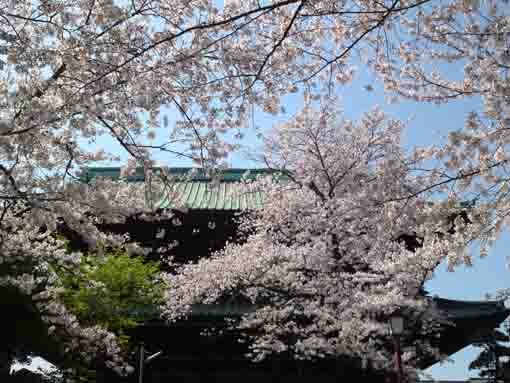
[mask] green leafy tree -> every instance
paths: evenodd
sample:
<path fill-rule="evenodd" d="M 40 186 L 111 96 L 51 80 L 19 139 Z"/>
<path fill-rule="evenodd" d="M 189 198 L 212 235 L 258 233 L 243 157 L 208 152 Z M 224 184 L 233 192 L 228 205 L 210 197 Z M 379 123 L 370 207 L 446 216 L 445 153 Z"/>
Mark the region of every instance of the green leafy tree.
<path fill-rule="evenodd" d="M 116 334 L 120 345 L 129 356 L 133 351 L 126 331 L 136 326 L 141 321 L 152 318 L 157 314 L 156 308 L 162 303 L 163 293 L 163 281 L 159 278 L 160 272 L 160 263 L 153 261 L 147 261 L 141 256 L 133 256 L 124 251 L 116 250 L 109 250 L 102 256 L 95 254 L 88 254 L 83 257 L 78 268 L 73 270 L 59 265 L 54 265 L 55 270 L 59 277 L 61 287 L 60 300 L 72 314 L 76 316 L 80 325 L 85 326 L 99 325 Z M 78 365 L 73 375 L 74 379 L 83 382 L 97 382 L 97 371 L 89 366 Z M 50 374 L 46 374 L 45 379 L 49 382 L 60 382 L 65 381 L 66 372 L 57 370 Z"/>
<path fill-rule="evenodd" d="M 158 276 L 160 271 L 159 262 L 147 261 L 142 256 L 130 256 L 126 252 L 116 251 L 110 251 L 103 258 L 96 255 L 88 255 L 81 261 L 79 273 L 62 269 L 58 270 L 62 281 L 63 290 L 61 295 L 63 303 L 76 315 L 80 323 L 84 325 L 100 325 L 117 334 L 123 338 L 124 344 L 127 340 L 126 330 L 135 326 L 138 322 L 154 315 L 154 308 L 162 302 L 163 285 Z"/>

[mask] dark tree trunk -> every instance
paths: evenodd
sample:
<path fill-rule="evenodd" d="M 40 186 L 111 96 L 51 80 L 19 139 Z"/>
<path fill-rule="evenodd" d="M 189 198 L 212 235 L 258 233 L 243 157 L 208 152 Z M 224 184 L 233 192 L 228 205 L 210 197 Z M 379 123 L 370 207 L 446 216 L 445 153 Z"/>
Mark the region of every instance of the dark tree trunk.
<path fill-rule="evenodd" d="M 13 360 L 12 356 L 10 352 L 6 350 L 1 350 L 0 353 L 0 382 L 7 382 L 9 378 L 10 374 L 11 366 L 12 366 Z"/>

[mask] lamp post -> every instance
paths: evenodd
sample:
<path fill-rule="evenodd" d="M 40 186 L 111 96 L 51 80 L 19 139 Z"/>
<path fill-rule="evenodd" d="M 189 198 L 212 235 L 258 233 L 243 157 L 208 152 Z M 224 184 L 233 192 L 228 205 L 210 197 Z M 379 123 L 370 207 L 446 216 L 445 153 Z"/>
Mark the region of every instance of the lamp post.
<path fill-rule="evenodd" d="M 400 345 L 400 337 L 403 333 L 404 329 L 404 318 L 399 315 L 394 315 L 390 317 L 389 326 L 390 324 L 390 335 L 392 336 L 394 347 L 396 368 L 397 378 L 397 383 L 403 383 L 403 378 L 402 365 Z"/>
<path fill-rule="evenodd" d="M 139 360 L 138 379 L 138 383 L 143 383 L 143 379 L 144 367 L 147 363 L 156 358 L 162 354 L 162 351 L 159 351 L 145 358 L 145 350 L 144 345 L 142 342 L 139 347 Z"/>

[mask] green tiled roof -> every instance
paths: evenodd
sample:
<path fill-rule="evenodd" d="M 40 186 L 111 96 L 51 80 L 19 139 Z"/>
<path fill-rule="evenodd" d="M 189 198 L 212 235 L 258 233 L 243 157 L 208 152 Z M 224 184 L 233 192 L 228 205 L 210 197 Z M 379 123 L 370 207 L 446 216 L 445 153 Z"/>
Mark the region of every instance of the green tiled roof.
<path fill-rule="evenodd" d="M 184 178 L 194 169 L 190 168 L 167 168 L 168 175 L 175 178 L 175 182 L 172 182 L 168 196 L 158 203 L 160 208 L 171 208 L 183 206 L 192 210 L 248 210 L 260 208 L 263 202 L 263 194 L 249 185 L 241 183 L 242 179 L 253 179 L 261 175 L 267 175 L 275 173 L 268 169 L 227 169 L 214 176 L 215 181 L 201 169 L 195 169 L 191 179 Z M 81 178 L 85 182 L 89 182 L 97 177 L 107 177 L 115 179 L 120 178 L 120 168 L 106 167 L 87 168 Z M 143 169 L 139 168 L 134 175 L 126 177 L 127 181 L 134 182 L 140 182 L 144 180 Z M 158 171 L 158 167 L 153 170 Z"/>
<path fill-rule="evenodd" d="M 256 209 L 262 207 L 263 199 L 262 193 L 238 182 L 222 182 L 215 184 L 205 181 L 192 181 L 190 182 L 177 182 L 172 185 L 172 195 L 176 194 L 180 201 L 176 205 L 173 198 L 166 198 L 160 202 L 160 208 L 171 208 L 177 205 L 183 205 L 189 209 L 212 210 L 245 210 Z"/>

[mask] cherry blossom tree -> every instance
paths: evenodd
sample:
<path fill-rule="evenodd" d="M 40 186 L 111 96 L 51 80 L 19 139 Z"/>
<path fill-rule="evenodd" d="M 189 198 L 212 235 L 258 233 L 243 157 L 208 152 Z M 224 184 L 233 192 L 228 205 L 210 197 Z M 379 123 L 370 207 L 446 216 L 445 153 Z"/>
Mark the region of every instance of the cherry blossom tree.
<path fill-rule="evenodd" d="M 102 246 L 123 244 L 125 239 L 105 235 L 96 229 L 97 220 L 121 220 L 134 213 L 153 215 L 155 201 L 165 190 L 165 177 L 137 186 L 100 180 L 87 186 L 77 182 L 80 169 L 96 161 L 115 160 L 119 153 L 108 153 L 96 143 L 102 135 L 116 141 L 132 160 L 123 175 L 142 165 L 149 172 L 154 151 L 182 157 L 209 168 L 219 166 L 237 143 L 251 107 L 272 114 L 281 113 L 287 93 L 302 93 L 308 99 L 334 94 L 342 85 L 352 81 L 361 62 L 381 81 L 389 98 L 444 103 L 469 96 L 480 101 L 480 107 L 467 116 L 466 127 L 454 127 L 446 147 L 423 148 L 409 157 L 415 162 L 435 158 L 437 162 L 415 180 L 404 155 L 386 165 L 368 163 L 363 170 L 368 174 L 380 168 L 400 171 L 404 178 L 378 174 L 372 185 L 386 186 L 393 199 L 377 214 L 359 217 L 367 223 L 383 222 L 385 208 L 392 214 L 424 200 L 434 191 L 448 192 L 447 205 L 462 200 L 476 200 L 476 232 L 488 243 L 502 227 L 508 214 L 507 181 L 508 112 L 509 16 L 504 0 L 482 3 L 466 0 L 338 0 L 267 0 L 227 1 L 224 6 L 211 0 L 0 0 L 0 259 L 0 284 L 32 297 L 50 326 L 55 319 L 63 326 L 60 335 L 69 350 L 96 350 L 119 370 L 126 370 L 112 335 L 105 335 L 100 328 L 82 328 L 55 298 L 55 276 L 50 267 L 54 262 L 72 265 L 80 262 L 81 254 L 66 254 L 62 243 L 52 235 L 60 222 L 80 234 L 100 256 Z M 302 196 L 290 194 L 288 198 L 304 199 L 307 192 L 324 205 L 340 203 L 334 191 L 338 187 L 347 187 L 346 200 L 355 194 L 352 181 L 335 183 L 340 175 L 326 177 L 327 184 L 309 183 L 303 169 L 317 165 L 313 161 L 308 165 L 297 161 L 291 167 L 295 185 L 305 185 Z M 433 225 L 417 222 L 424 217 L 444 214 L 445 205 L 430 206 L 423 203 L 423 213 L 407 212 L 394 229 L 408 225 L 419 234 L 425 229 L 424 244 L 416 254 L 436 246 L 450 249 L 475 233 L 447 235 L 434 240 L 428 231 Z M 374 247 L 389 246 L 382 254 L 390 254 L 399 241 L 381 244 L 397 231 L 373 229 L 369 234 L 352 237 L 358 242 L 365 238 Z M 413 301 L 414 281 L 402 296 Z M 382 266 L 371 266 L 365 271 L 370 279 Z M 448 65 L 465 70 L 452 78 Z M 389 129 L 390 138 L 397 138 L 395 122 Z M 169 127 L 168 114 L 180 116 Z M 451 255 L 453 264 L 469 259 Z M 369 128 L 358 126 L 362 138 Z M 291 235 L 296 244 L 310 245 Z M 390 139 L 384 147 L 398 148 Z M 348 156 L 350 146 L 337 152 Z M 324 164 L 322 172 L 335 170 Z M 228 247 L 228 254 L 234 254 L 236 247 Z M 401 281 L 413 279 L 406 274 Z"/>
<path fill-rule="evenodd" d="M 225 249 L 211 258 L 182 266 L 176 275 L 169 276 L 164 314 L 170 321 L 186 317 L 195 303 L 217 303 L 230 296 L 248 300 L 255 306 L 234 327 L 250 334 L 252 356 L 257 361 L 273 353 L 304 359 L 346 356 L 361 360 L 373 368 L 391 368 L 391 345 L 388 341 L 388 318 L 397 311 L 405 316 L 411 332 L 406 339 L 415 350 L 404 353 L 405 364 L 411 369 L 418 356 L 437 352 L 428 341 L 416 340 L 434 336 L 444 321 L 425 296 L 422 287 L 437 265 L 446 257 L 452 266 L 465 261 L 467 243 L 480 237 L 488 218 L 469 211 L 467 220 L 460 218 L 461 206 L 450 201 L 436 202 L 432 186 L 440 183 L 443 176 L 421 170 L 424 161 L 404 152 L 399 141 L 403 123 L 387 118 L 379 109 L 368 113 L 357 123 L 345 120 L 328 105 L 322 111 L 315 111 L 309 107 L 275 130 L 274 135 L 267 139 L 266 165 L 281 172 L 279 176 L 260 179 L 254 183 L 264 194 L 264 206 L 243 219 L 242 232 L 247 236 L 243 244 L 228 244 Z M 254 185 L 247 185 L 247 190 L 253 190 Z M 457 216 L 452 224 L 451 216 Z"/>

